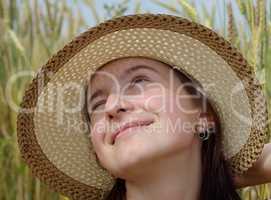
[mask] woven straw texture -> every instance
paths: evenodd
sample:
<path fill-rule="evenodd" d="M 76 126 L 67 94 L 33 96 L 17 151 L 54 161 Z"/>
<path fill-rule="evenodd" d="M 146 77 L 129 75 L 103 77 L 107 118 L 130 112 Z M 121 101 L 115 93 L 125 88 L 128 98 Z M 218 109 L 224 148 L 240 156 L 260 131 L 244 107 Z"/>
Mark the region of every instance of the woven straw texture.
<path fill-rule="evenodd" d="M 109 20 L 96 26 L 81 34 L 53 56 L 49 60 L 40 70 L 27 89 L 22 101 L 17 123 L 18 141 L 22 156 L 35 175 L 55 190 L 73 199 L 101 199 L 106 191 L 110 191 L 115 181 L 106 170 L 101 167 L 97 161 L 86 130 L 86 124 L 82 111 L 65 113 L 65 109 L 73 107 L 82 101 L 85 80 L 101 66 L 110 61 L 119 57 L 142 56 L 162 61 L 179 69 L 200 82 L 211 101 L 212 105 L 219 115 L 222 127 L 223 145 L 226 158 L 230 161 L 233 172 L 237 174 L 243 173 L 256 161 L 262 150 L 268 130 L 267 122 L 268 120 L 266 100 L 263 94 L 261 86 L 255 76 L 252 68 L 238 51 L 231 44 L 211 30 L 201 25 L 180 17 L 161 14 L 142 14 L 125 16 Z M 57 96 L 60 92 L 55 88 L 60 88 L 63 96 L 60 100 Z M 233 97 L 229 96 L 232 90 L 236 90 Z M 27 108 L 33 112 L 26 112 Z M 67 82 L 71 84 L 66 88 Z M 236 113 L 231 110 L 233 107 Z"/>

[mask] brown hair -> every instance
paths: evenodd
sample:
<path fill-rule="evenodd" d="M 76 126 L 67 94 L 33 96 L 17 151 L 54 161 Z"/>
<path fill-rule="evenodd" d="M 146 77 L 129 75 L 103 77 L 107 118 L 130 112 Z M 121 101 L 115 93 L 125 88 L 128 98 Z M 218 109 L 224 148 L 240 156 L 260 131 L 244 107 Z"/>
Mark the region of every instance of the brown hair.
<path fill-rule="evenodd" d="M 202 170 L 202 180 L 200 192 L 200 200 L 218 199 L 223 200 L 241 200 L 240 197 L 235 189 L 232 177 L 232 172 L 229 164 L 225 158 L 222 149 L 222 138 L 221 129 L 218 116 L 206 96 L 199 91 L 203 91 L 200 83 L 190 78 L 180 71 L 173 68 L 177 75 L 181 82 L 190 87 L 185 87 L 185 89 L 188 93 L 192 95 L 199 96 L 199 98 L 194 99 L 196 106 L 203 102 L 204 98 L 206 98 L 206 108 L 203 108 L 206 113 L 213 118 L 215 123 L 214 134 L 211 134 L 208 140 L 203 141 L 201 152 Z M 105 200 L 126 200 L 126 195 L 125 180 L 117 178 L 112 190 L 108 192 L 104 199 Z M 166 65 L 172 68 L 172 67 L 167 64 Z"/>

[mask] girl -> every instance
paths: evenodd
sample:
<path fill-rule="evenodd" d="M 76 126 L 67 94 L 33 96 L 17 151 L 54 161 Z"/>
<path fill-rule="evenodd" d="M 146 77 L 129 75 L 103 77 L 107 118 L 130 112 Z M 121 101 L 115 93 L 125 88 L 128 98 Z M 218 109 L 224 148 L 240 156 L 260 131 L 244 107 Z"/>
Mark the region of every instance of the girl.
<path fill-rule="evenodd" d="M 223 155 L 221 143 L 221 136 L 218 118 L 207 99 L 203 98 L 189 79 L 178 70 L 173 71 L 171 67 L 158 61 L 139 57 L 135 58 L 123 58 L 111 62 L 94 74 L 95 78 L 90 81 L 90 91 L 102 90 L 106 95 L 102 97 L 97 95 L 90 101 L 85 101 L 88 105 L 91 138 L 102 166 L 112 173 L 118 180 L 110 194 L 106 199 L 139 199 L 143 200 L 154 199 L 186 199 L 193 200 L 226 199 L 240 199 L 234 187 L 228 165 Z M 115 124 L 127 124 L 134 121 L 144 121 L 148 124 L 133 128 L 127 128 L 118 138 L 106 127 Z M 211 129 L 210 133 L 204 134 L 204 130 L 185 130 L 185 125 L 191 129 L 197 122 L 198 113 L 205 113 L 200 120 L 204 123 L 198 125 Z M 93 105 L 91 109 L 89 104 Z"/>
<path fill-rule="evenodd" d="M 111 19 L 94 27 L 77 37 L 56 54 L 44 65 L 26 90 L 18 116 L 17 127 L 19 148 L 24 159 L 34 174 L 53 189 L 73 199 L 121 199 L 134 200 L 157 199 L 188 200 L 211 199 L 240 199 L 234 188 L 250 184 L 259 184 L 267 181 L 264 177 L 270 169 L 267 164 L 269 152 L 265 148 L 261 157 L 268 130 L 268 118 L 266 98 L 252 68 L 232 45 L 213 31 L 201 25 L 180 17 L 162 14 L 137 14 Z"/>

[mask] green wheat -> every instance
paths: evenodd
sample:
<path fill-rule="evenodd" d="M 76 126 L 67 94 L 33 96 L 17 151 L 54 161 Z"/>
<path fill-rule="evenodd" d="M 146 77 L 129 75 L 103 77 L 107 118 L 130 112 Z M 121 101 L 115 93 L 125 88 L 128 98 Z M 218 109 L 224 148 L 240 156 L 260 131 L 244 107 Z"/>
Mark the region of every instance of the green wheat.
<path fill-rule="evenodd" d="M 23 71 L 36 72 L 38 68 L 46 62 L 48 58 L 80 32 L 80 31 L 85 30 L 90 26 L 80 11 L 79 3 L 86 8 L 96 24 L 108 18 L 127 14 L 128 7 L 133 7 L 133 13 L 141 13 L 145 12 L 140 0 L 134 1 L 122 0 L 117 5 L 107 4 L 104 5 L 104 10 L 98 10 L 94 0 L 72 1 L 68 5 L 68 1 L 46 0 L 42 1 L 36 0 L 0 0 L 0 80 L 0 107 L 1 111 L 0 120 L 0 199 L 17 200 L 29 200 L 68 199 L 52 191 L 45 185 L 31 175 L 31 171 L 29 169 L 21 159 L 17 145 L 16 130 L 16 119 L 17 113 L 10 105 L 10 98 L 17 106 L 21 102 L 23 93 L 26 86 L 32 78 L 31 75 L 22 77 L 14 82 L 8 96 L 6 92 L 8 85 L 8 81 L 16 74 Z M 256 1 L 250 0 L 236 0 L 238 11 L 245 21 L 244 23 L 240 23 L 232 9 L 232 4 L 228 4 L 225 9 L 228 21 L 224 23 L 227 27 L 215 27 L 217 8 L 217 1 L 213 1 L 213 7 L 207 8 L 202 2 L 199 11 L 195 6 L 195 2 L 190 0 L 176 0 L 174 4 L 166 1 L 152 0 L 150 2 L 173 14 L 189 18 L 206 26 L 215 30 L 226 38 L 244 54 L 248 61 L 254 68 L 258 77 L 263 84 L 268 100 L 269 109 L 271 106 L 271 52 L 270 48 L 271 22 L 271 16 L 267 14 L 267 9 L 271 10 L 271 5 L 270 1 L 260 0 Z M 270 198 L 270 185 L 267 184 L 254 187 L 248 187 L 239 191 L 244 199 L 253 199 L 262 200 Z"/>

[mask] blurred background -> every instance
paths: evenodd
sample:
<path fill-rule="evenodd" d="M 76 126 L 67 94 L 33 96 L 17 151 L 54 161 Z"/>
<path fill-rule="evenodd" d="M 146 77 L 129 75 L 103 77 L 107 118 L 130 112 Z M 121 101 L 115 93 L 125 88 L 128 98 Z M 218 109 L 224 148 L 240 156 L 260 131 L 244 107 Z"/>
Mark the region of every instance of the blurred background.
<path fill-rule="evenodd" d="M 170 0 L 166 1 L 158 0 L 87 0 L 0 0 L 0 122 L 0 200 L 47 200 L 68 199 L 52 191 L 45 185 L 31 175 L 30 171 L 20 157 L 16 135 L 16 117 L 19 103 L 21 102 L 24 90 L 41 65 L 45 64 L 48 59 L 74 37 L 101 22 L 113 17 L 138 13 L 163 13 L 181 16 L 202 24 L 212 29 L 225 38 L 241 51 L 247 60 L 254 68 L 258 78 L 263 86 L 268 99 L 269 109 L 271 104 L 271 39 L 271 0 L 207 0 Z M 238 190 L 244 200 L 254 199 L 262 200 L 271 198 L 270 183 L 253 187 L 248 187 Z"/>

